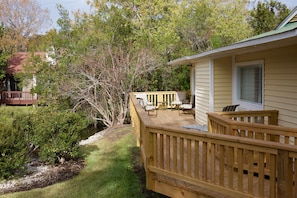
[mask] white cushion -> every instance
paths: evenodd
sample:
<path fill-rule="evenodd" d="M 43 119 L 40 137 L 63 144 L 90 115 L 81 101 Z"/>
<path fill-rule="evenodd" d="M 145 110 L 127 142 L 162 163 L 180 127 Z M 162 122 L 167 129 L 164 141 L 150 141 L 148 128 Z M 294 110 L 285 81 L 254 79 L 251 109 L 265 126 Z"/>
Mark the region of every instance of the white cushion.
<path fill-rule="evenodd" d="M 182 104 L 180 107 L 180 109 L 192 109 L 192 104 Z"/>
<path fill-rule="evenodd" d="M 176 102 L 172 102 L 172 105 L 181 105 L 183 103 L 179 101 L 174 101 Z"/>

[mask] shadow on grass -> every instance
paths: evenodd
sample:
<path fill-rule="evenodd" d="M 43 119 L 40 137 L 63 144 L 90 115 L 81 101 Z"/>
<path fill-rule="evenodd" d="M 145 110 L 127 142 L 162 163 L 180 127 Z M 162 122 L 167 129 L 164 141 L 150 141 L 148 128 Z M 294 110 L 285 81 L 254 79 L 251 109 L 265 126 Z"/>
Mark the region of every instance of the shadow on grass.
<path fill-rule="evenodd" d="M 168 198 L 167 196 L 151 191 L 146 189 L 146 173 L 142 163 L 141 164 L 140 155 L 140 151 L 139 147 L 132 147 L 130 148 L 131 160 L 132 170 L 133 172 L 137 177 L 140 183 L 143 195 L 148 198 Z"/>

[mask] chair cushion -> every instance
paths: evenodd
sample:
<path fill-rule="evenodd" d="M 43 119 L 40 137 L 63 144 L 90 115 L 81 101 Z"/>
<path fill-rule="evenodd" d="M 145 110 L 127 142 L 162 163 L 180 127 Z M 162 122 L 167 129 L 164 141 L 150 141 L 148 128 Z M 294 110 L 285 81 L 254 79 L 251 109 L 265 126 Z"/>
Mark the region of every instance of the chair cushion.
<path fill-rule="evenodd" d="M 192 109 L 192 104 L 182 104 L 180 107 L 180 109 Z"/>
<path fill-rule="evenodd" d="M 147 111 L 155 110 L 156 108 L 157 107 L 150 105 L 148 105 L 143 108 Z"/>
<path fill-rule="evenodd" d="M 176 102 L 172 102 L 172 105 L 181 105 L 183 103 L 179 101 L 174 101 Z"/>

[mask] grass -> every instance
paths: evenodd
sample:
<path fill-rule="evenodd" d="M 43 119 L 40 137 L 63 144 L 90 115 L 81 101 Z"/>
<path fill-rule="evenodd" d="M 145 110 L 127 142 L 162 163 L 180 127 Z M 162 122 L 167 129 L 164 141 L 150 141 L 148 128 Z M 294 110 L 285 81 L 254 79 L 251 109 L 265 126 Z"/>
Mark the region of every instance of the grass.
<path fill-rule="evenodd" d="M 41 197 L 45 198 L 50 197 L 93 198 L 91 197 L 110 198 L 108 197 L 119 198 L 136 198 L 147 197 L 147 195 L 143 193 L 143 186 L 138 175 L 133 171 L 132 152 L 136 148 L 134 136 L 131 127 L 125 127 L 117 128 L 108 133 L 106 137 L 90 145 L 82 147 L 82 151 L 85 156 L 86 162 L 86 166 L 79 175 L 70 180 L 40 189 L 35 189 L 30 191 L 14 193 L 1 196 L 7 198 L 12 198 L 16 197 L 20 198 L 24 197 L 29 198 Z"/>

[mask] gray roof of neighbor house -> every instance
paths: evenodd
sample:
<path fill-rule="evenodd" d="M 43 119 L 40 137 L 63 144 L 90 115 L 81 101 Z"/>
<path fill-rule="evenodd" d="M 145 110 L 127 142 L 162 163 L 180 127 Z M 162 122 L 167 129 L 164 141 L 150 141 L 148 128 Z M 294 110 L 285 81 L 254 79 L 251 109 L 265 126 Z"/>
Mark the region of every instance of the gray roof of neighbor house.
<path fill-rule="evenodd" d="M 223 47 L 204 52 L 191 56 L 187 56 L 177 59 L 168 62 L 168 65 L 174 65 L 191 64 L 203 59 L 216 58 L 224 57 L 230 55 L 236 55 L 244 53 L 252 52 L 276 48 L 278 47 L 282 47 L 290 45 L 297 43 L 297 24 L 296 20 L 297 14 L 297 6 L 292 11 L 280 24 L 276 29 L 253 37 L 246 39 L 228 46 Z"/>

